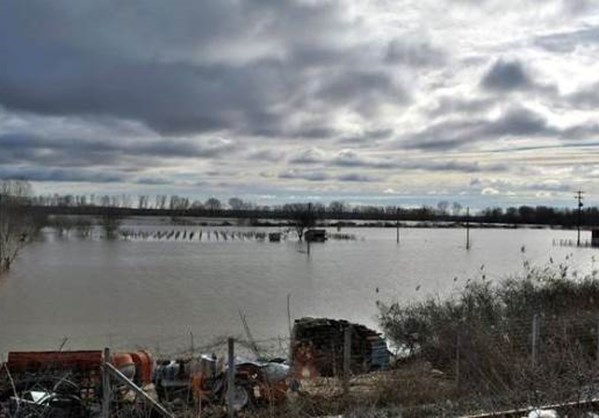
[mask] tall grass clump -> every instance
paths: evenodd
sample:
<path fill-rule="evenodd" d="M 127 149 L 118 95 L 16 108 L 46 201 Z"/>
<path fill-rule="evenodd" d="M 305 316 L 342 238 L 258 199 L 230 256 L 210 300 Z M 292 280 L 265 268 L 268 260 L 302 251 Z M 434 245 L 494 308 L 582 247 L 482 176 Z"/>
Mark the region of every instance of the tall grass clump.
<path fill-rule="evenodd" d="M 461 392 L 468 395 L 484 396 L 506 406 L 565 401 L 589 396 L 589 389 L 599 375 L 596 371 L 599 354 L 599 280 L 595 272 L 583 277 L 570 273 L 568 264 L 550 265 L 544 268 L 533 268 L 525 262 L 525 274 L 492 283 L 484 277 L 468 283 L 457 295 L 446 300 L 431 298 L 421 302 L 407 304 L 393 303 L 389 305 L 379 304 L 381 325 L 387 336 L 407 358 L 424 360 L 455 378 Z M 532 327 L 536 315 L 537 328 Z"/>

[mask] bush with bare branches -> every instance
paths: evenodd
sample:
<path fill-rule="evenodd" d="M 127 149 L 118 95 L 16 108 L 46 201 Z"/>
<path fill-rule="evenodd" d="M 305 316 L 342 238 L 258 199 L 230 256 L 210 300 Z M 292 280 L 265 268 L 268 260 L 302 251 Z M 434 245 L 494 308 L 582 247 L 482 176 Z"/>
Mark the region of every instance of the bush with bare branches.
<path fill-rule="evenodd" d="M 31 187 L 28 182 L 20 180 L 2 180 L 0 183 L 0 273 L 10 269 L 11 265 L 24 245 L 29 242 L 40 228 L 40 223 L 29 209 L 30 198 L 31 194 Z"/>

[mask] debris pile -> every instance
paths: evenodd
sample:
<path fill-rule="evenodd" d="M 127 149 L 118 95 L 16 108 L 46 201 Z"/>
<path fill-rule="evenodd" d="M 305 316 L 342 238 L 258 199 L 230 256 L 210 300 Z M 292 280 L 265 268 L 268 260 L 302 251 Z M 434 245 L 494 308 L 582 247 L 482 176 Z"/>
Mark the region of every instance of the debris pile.
<path fill-rule="evenodd" d="M 335 377 L 342 375 L 344 355 L 348 355 L 350 362 L 350 370 L 352 374 L 361 374 L 385 368 L 389 365 L 390 355 L 385 341 L 379 333 L 364 326 L 346 321 L 323 318 L 309 318 L 296 319 L 292 333 L 291 355 L 294 373 L 298 378 Z M 344 353 L 345 331 L 350 329 L 350 353 Z"/>

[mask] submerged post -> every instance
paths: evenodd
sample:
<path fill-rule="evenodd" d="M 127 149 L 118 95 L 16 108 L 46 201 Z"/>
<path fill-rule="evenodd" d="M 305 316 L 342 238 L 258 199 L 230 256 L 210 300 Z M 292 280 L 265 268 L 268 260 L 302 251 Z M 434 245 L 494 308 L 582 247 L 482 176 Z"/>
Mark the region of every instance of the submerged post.
<path fill-rule="evenodd" d="M 235 372 L 234 349 L 234 339 L 229 337 L 228 342 L 228 359 L 227 382 L 227 403 L 228 417 L 233 418 L 235 414 L 234 408 Z"/>

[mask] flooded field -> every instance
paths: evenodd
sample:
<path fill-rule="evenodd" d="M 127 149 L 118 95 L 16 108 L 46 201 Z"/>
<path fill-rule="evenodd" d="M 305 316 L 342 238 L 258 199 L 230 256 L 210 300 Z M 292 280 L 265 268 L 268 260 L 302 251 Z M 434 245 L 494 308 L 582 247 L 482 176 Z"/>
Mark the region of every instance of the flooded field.
<path fill-rule="evenodd" d="M 524 272 L 524 262 L 539 266 L 565 263 L 582 274 L 593 270 L 596 249 L 553 246 L 554 240 L 575 238 L 574 231 L 484 229 L 471 231 L 472 249 L 466 250 L 463 229 L 401 229 L 401 243 L 397 244 L 394 229 L 359 228 L 343 229 L 341 233 L 355 236 L 355 240 L 330 240 L 322 244 L 312 244 L 309 256 L 304 245 L 290 239 L 275 243 L 256 239 L 256 232 L 274 232 L 277 228 L 210 227 L 190 226 L 166 227 L 136 224 L 123 226 L 134 231 L 147 231 L 146 235 L 126 240 L 80 239 L 73 234 L 60 238 L 52 231 L 46 231 L 44 240 L 28 246 L 22 253 L 11 272 L 0 279 L 0 353 L 20 349 L 57 349 L 65 339 L 67 348 L 130 347 L 140 346 L 169 351 L 183 349 L 193 339 L 195 345 L 207 344 L 220 336 L 245 334 L 239 311 L 244 313 L 254 336 L 259 339 L 288 338 L 287 299 L 290 294 L 292 317 L 319 316 L 342 318 L 376 327 L 377 301 L 409 301 L 430 296 L 448 296 L 460 289 L 468 279 L 482 278 L 493 280 Z M 180 230 L 179 239 L 154 239 L 155 231 Z M 214 230 L 225 231 L 227 239 L 215 234 Z"/>

